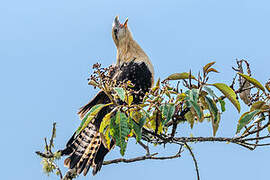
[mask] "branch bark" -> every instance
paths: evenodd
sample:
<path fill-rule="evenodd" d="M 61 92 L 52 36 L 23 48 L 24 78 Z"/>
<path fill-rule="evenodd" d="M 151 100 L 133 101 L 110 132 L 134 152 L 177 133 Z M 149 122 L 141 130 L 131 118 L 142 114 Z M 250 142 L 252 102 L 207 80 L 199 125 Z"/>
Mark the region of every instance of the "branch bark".
<path fill-rule="evenodd" d="M 186 143 L 184 143 L 187 148 L 189 151 L 193 159 L 196 171 L 197 176 L 197 180 L 200 180 L 199 172 L 198 165 L 197 161 L 193 152 L 190 146 Z"/>
<path fill-rule="evenodd" d="M 176 153 L 175 155 L 170 156 L 154 157 L 159 154 L 157 153 L 155 153 L 148 156 L 146 154 L 145 156 L 141 156 L 134 158 L 129 159 L 121 158 L 116 159 L 112 160 L 106 161 L 103 162 L 103 165 L 107 165 L 112 164 L 123 162 L 124 163 L 130 163 L 134 162 L 139 161 L 150 159 L 155 160 L 161 160 L 172 159 L 181 157 L 180 153 Z"/>

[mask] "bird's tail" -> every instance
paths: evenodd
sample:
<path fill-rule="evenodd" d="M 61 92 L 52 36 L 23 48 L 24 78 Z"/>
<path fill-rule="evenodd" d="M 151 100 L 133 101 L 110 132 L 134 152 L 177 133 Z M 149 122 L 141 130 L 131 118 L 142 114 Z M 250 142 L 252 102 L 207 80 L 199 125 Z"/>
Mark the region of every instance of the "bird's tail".
<path fill-rule="evenodd" d="M 93 123 L 90 122 L 86 128 L 82 130 L 79 134 L 76 135 L 76 131 L 73 135 L 68 142 L 65 149 L 61 151 L 61 155 L 68 155 L 69 157 L 65 159 L 64 164 L 66 166 L 70 169 L 75 169 L 77 174 L 80 174 L 83 170 L 83 174 L 86 175 L 90 167 L 94 168 L 93 169 L 93 176 L 101 169 L 105 155 L 110 151 L 102 144 L 102 140 L 99 131 L 99 126 L 103 118 L 107 113 L 110 109 L 107 107 L 101 110 L 98 114 Z M 80 109 L 78 113 L 81 119 L 85 116 L 94 105 L 102 103 L 107 103 L 110 101 L 107 95 L 101 90 L 91 101 Z"/>
<path fill-rule="evenodd" d="M 89 170 L 90 167 L 93 167 L 93 174 L 96 173 L 99 166 L 101 167 L 103 161 L 104 155 L 101 162 L 97 160 L 97 155 L 100 156 L 100 153 L 98 153 L 100 147 L 102 143 L 101 142 L 101 138 L 100 134 L 96 128 L 93 124 L 89 123 L 89 125 L 79 134 L 75 137 L 75 135 L 73 135 L 71 139 L 68 141 L 66 149 L 62 150 L 62 155 L 69 155 L 69 157 L 65 159 L 64 164 L 66 166 L 70 169 L 76 168 L 75 169 L 78 175 L 79 174 L 83 171 L 83 174 L 86 175 Z"/>

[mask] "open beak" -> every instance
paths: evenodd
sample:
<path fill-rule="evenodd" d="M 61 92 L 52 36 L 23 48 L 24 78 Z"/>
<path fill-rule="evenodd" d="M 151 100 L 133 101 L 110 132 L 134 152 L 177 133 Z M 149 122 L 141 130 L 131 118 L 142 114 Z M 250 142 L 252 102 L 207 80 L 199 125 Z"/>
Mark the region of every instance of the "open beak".
<path fill-rule="evenodd" d="M 119 17 L 117 15 L 114 20 L 114 25 L 116 28 L 120 28 L 121 24 L 119 21 Z"/>
<path fill-rule="evenodd" d="M 128 19 L 127 17 L 124 23 L 124 27 L 127 28 Z"/>

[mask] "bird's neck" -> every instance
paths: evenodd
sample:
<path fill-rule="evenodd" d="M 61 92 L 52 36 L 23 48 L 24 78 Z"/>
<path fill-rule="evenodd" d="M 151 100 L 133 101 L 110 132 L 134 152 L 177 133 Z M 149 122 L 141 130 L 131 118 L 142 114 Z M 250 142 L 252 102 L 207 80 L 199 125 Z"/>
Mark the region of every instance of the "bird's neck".
<path fill-rule="evenodd" d="M 150 60 L 146 54 L 136 41 L 131 37 L 133 36 L 129 36 L 129 38 L 126 38 L 121 41 L 116 45 L 117 47 L 117 61 L 116 65 L 120 68 L 122 64 L 126 62 L 126 63 L 131 61 L 134 60 L 134 62 L 140 63 L 144 62 L 146 64 L 150 71 L 153 77 L 152 78 L 152 85 L 154 81 L 154 68 Z"/>
<path fill-rule="evenodd" d="M 117 49 L 117 65 L 120 65 L 124 63 L 124 62 L 128 62 L 135 59 L 139 60 L 140 59 L 148 59 L 147 55 L 145 53 L 135 40 L 134 41 L 132 37 L 129 37 L 119 42 Z"/>

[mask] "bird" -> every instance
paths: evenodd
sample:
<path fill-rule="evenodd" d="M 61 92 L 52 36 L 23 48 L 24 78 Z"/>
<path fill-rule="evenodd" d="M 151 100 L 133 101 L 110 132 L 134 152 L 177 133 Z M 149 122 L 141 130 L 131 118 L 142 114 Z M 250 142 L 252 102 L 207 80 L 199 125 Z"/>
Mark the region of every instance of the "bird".
<path fill-rule="evenodd" d="M 115 69 L 115 73 L 113 73 L 112 78 L 118 82 L 129 81 L 134 85 L 133 88 L 134 91 L 140 91 L 139 95 L 135 97 L 133 102 L 138 104 L 142 102 L 142 98 L 147 91 L 152 87 L 154 80 L 154 68 L 148 56 L 133 38 L 128 26 L 128 18 L 121 24 L 117 15 L 113 21 L 112 30 L 112 37 L 117 50 Z M 91 166 L 92 168 L 92 174 L 95 175 L 100 171 L 106 154 L 110 151 L 102 140 L 102 133 L 99 132 L 100 125 L 104 116 L 112 110 L 111 106 L 107 106 L 102 108 L 93 120 L 78 134 L 74 133 L 67 143 L 65 149 L 61 151 L 61 154 L 69 156 L 64 161 L 64 165 L 70 169 L 75 170 L 76 174 L 80 174 L 83 172 L 84 177 L 88 172 Z M 101 90 L 96 96 L 85 105 L 79 109 L 78 116 L 83 119 L 93 106 L 100 104 L 105 104 L 110 103 L 110 100 L 106 93 Z M 112 138 L 110 147 L 115 144 Z"/>

